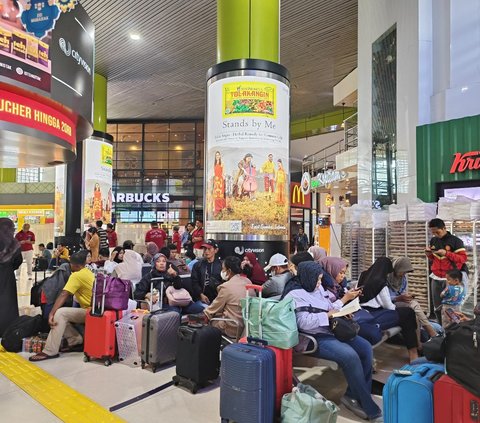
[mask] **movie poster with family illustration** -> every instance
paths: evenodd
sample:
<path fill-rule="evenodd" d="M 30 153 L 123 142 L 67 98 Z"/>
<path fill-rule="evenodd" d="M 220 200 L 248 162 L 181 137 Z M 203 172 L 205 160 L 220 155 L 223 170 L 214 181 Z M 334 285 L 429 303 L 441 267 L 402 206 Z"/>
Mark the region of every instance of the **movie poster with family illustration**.
<path fill-rule="evenodd" d="M 94 139 L 89 139 L 85 141 L 84 156 L 84 167 L 85 183 L 83 199 L 83 224 L 87 225 L 98 220 L 102 220 L 104 224 L 111 223 L 113 199 L 112 192 L 112 164 L 113 152 L 112 145 L 106 142 Z"/>
<path fill-rule="evenodd" d="M 288 232 L 289 206 L 288 188 L 289 182 L 289 87 L 281 82 L 267 78 L 243 76 L 217 80 L 208 86 L 207 144 L 206 171 L 206 228 L 208 233 L 235 233 L 248 235 L 286 236 Z"/>

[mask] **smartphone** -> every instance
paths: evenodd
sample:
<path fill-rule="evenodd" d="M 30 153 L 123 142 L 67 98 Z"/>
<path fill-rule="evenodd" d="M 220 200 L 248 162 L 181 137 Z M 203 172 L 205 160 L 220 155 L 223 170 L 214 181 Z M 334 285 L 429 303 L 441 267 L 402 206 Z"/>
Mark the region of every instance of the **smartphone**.
<path fill-rule="evenodd" d="M 461 321 L 459 316 L 457 315 L 453 309 L 449 308 L 448 307 L 445 311 L 447 315 L 454 323 L 458 323 Z"/>

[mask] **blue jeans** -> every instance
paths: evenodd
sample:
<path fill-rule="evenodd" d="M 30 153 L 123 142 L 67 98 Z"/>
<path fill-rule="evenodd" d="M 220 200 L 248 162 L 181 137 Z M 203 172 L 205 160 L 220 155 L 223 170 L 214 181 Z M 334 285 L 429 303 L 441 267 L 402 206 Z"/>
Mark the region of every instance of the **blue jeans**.
<path fill-rule="evenodd" d="M 198 301 L 190 303 L 189 305 L 182 308 L 183 307 L 176 306 L 164 305 L 163 309 L 170 311 L 174 311 L 180 314 L 197 314 L 202 313 L 202 312 L 207 306 L 207 304 L 202 303 L 199 299 Z"/>
<path fill-rule="evenodd" d="M 342 342 L 336 339 L 333 335 L 327 334 L 317 334 L 318 350 L 314 354 L 315 356 L 336 362 L 341 367 L 347 381 L 348 387 L 345 395 L 357 400 L 369 418 L 374 418 L 382 414 L 380 409 L 373 400 L 371 395 L 373 351 L 369 342 L 359 336 L 348 342 Z"/>

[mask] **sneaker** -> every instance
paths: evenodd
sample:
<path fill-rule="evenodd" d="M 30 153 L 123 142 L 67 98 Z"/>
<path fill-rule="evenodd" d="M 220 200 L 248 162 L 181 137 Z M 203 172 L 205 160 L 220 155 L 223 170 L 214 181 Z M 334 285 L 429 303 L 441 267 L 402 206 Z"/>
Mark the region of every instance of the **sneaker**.
<path fill-rule="evenodd" d="M 368 416 L 360 406 L 357 400 L 356 400 L 345 395 L 340 399 L 341 404 L 342 404 L 357 416 L 363 419 L 368 419 Z"/>
<path fill-rule="evenodd" d="M 384 421 L 383 416 L 381 415 L 379 416 L 368 420 L 371 422 L 378 423 L 383 423 Z"/>

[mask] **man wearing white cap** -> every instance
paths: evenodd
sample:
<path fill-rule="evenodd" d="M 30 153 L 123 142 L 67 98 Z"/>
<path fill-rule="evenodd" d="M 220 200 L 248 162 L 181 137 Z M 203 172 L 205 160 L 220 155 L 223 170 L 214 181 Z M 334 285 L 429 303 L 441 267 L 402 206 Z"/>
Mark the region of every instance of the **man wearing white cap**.
<path fill-rule="evenodd" d="M 283 254 L 277 253 L 270 258 L 269 263 L 264 269 L 267 273 L 270 270 L 271 277 L 264 283 L 262 293 L 263 297 L 267 297 L 275 299 L 280 299 L 286 283 L 292 276 L 289 270 L 289 261 Z"/>

